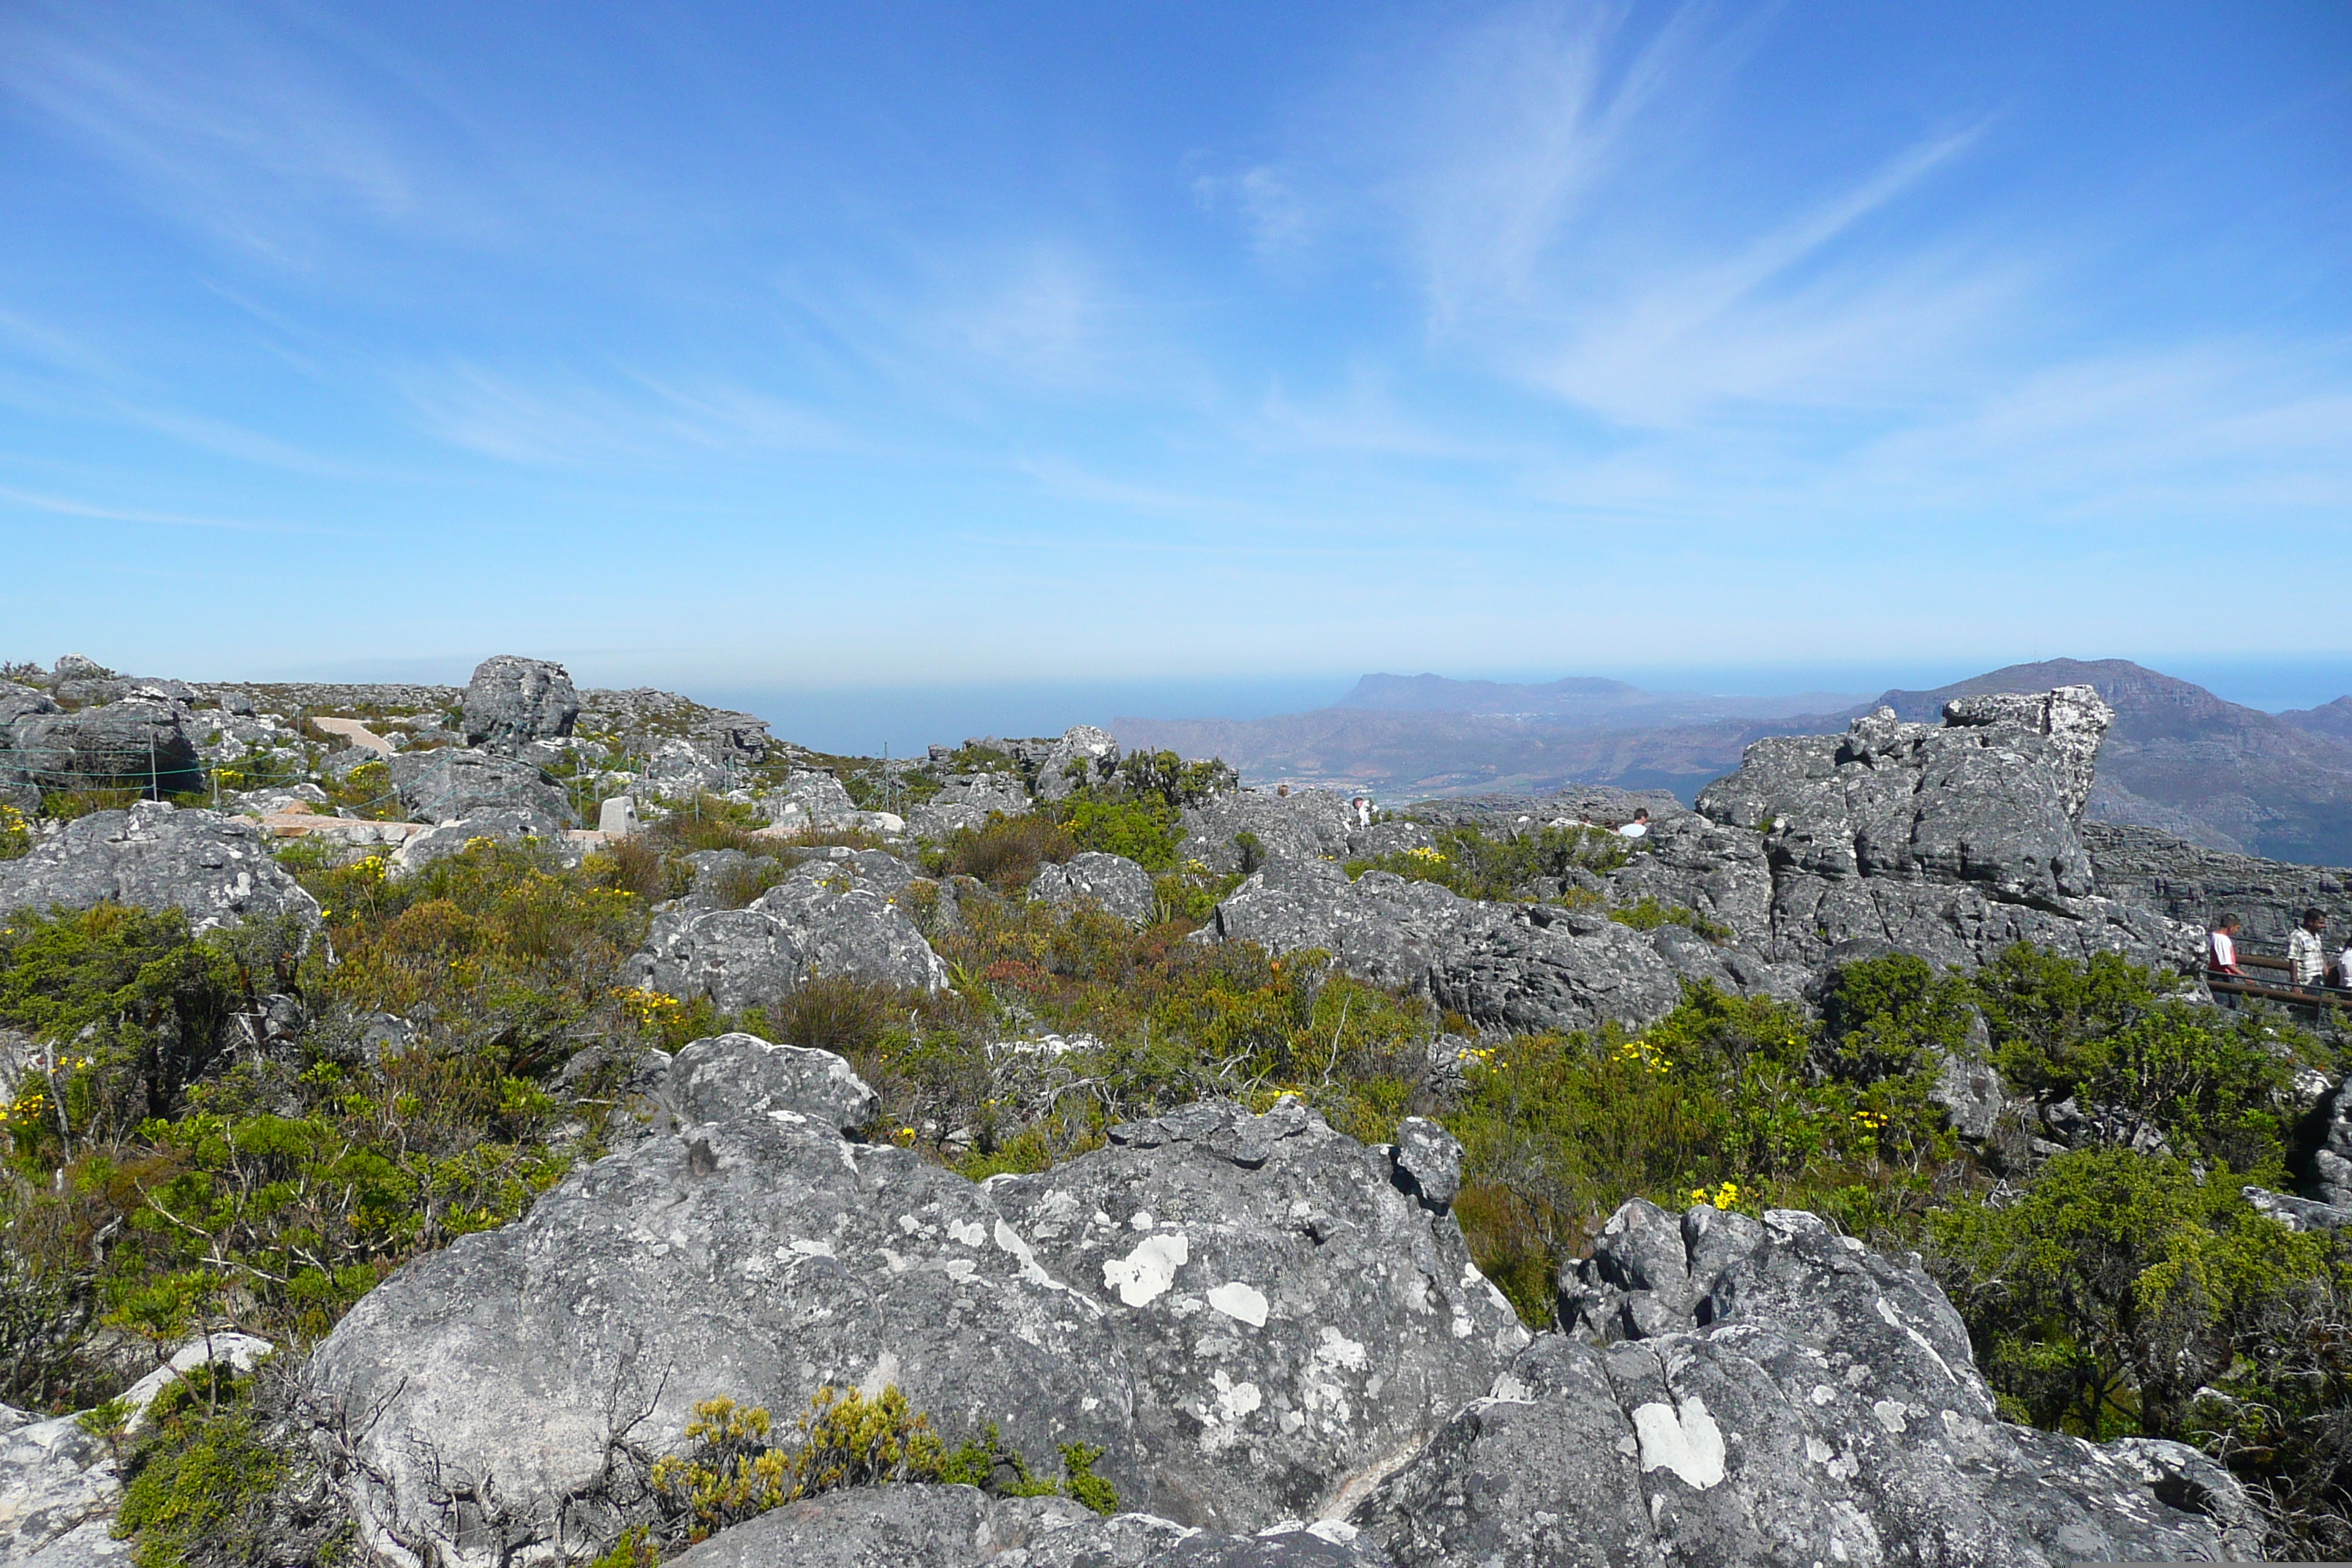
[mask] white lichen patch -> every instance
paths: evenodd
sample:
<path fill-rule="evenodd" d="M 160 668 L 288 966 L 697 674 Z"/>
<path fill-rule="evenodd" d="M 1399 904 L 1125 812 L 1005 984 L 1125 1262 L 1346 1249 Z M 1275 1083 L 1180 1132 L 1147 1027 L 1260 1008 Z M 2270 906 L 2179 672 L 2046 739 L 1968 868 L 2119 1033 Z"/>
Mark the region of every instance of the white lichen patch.
<path fill-rule="evenodd" d="M 1189 1260 L 1189 1239 L 1182 1232 L 1146 1237 L 1125 1258 L 1106 1260 L 1102 1266 L 1105 1288 L 1115 1291 L 1127 1307 L 1142 1307 L 1170 1289 L 1177 1269 Z"/>
<path fill-rule="evenodd" d="M 1872 1414 L 1882 1427 L 1891 1435 L 1900 1435 L 1906 1431 L 1906 1407 L 1901 1402 L 1891 1400 L 1878 1400 L 1871 1405 Z"/>
<path fill-rule="evenodd" d="M 977 1247 L 982 1246 L 986 1238 L 985 1228 L 976 1221 L 968 1223 L 950 1221 L 947 1226 L 947 1231 L 951 1239 L 964 1246 Z"/>
<path fill-rule="evenodd" d="M 1263 1293 L 1246 1282 L 1234 1281 L 1211 1289 L 1206 1294 L 1211 1306 L 1228 1316 L 1256 1327 L 1263 1327 L 1267 1321 L 1269 1302 Z"/>
<path fill-rule="evenodd" d="M 1694 1394 L 1684 1399 L 1678 1410 L 1658 1401 L 1637 1406 L 1633 1415 L 1643 1473 L 1665 1468 L 1692 1487 L 1706 1490 L 1725 1479 L 1725 1441 L 1720 1428 L 1707 1411 L 1701 1396 Z"/>

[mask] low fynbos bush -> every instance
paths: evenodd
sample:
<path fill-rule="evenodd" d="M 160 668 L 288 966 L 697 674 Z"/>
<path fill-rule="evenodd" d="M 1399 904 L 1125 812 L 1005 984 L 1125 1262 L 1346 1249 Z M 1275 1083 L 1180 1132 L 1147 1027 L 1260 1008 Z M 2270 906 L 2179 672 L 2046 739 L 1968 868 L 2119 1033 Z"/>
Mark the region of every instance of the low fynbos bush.
<path fill-rule="evenodd" d="M 686 1429 L 687 1451 L 656 1460 L 648 1486 L 664 1515 L 663 1523 L 624 1545 L 636 1558 L 651 1556 L 654 1538 L 674 1544 L 704 1541 L 714 1532 L 793 1501 L 842 1488 L 913 1482 L 965 1484 L 1014 1495 L 1067 1495 L 1105 1515 L 1118 1510 L 1117 1491 L 1091 1470 L 1103 1450 L 1077 1443 L 1061 1447 L 1066 1474 L 1060 1482 L 1035 1478 L 1022 1456 L 1003 1447 L 995 1427 L 950 1449 L 928 1415 L 915 1410 L 896 1384 L 869 1398 L 855 1389 L 821 1388 L 790 1433 L 778 1433 L 767 1410 L 722 1397 L 698 1403 Z"/>
<path fill-rule="evenodd" d="M 1579 873 L 1604 874 L 1623 866 L 1639 845 L 1603 828 L 1570 826 L 1497 838 L 1473 827 L 1445 828 L 1435 833 L 1435 844 L 1345 863 L 1351 879 L 1370 869 L 1390 872 L 1408 879 L 1438 883 L 1466 898 L 1502 901 L 1531 897 L 1533 884 L 1547 879 L 1557 880 Z"/>
<path fill-rule="evenodd" d="M 0 801 L 0 861 L 19 858 L 29 853 L 34 842 L 31 824 L 16 805 Z"/>

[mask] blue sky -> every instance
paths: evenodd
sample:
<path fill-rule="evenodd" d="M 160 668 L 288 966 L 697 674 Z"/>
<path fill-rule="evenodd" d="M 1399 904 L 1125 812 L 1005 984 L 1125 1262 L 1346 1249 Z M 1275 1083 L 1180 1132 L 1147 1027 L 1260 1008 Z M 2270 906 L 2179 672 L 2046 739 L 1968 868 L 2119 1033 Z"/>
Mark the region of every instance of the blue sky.
<path fill-rule="evenodd" d="M 1757 666 L 1921 674 L 2060 655 L 2188 662 L 2352 654 L 2352 7 L 2334 3 L 1527 6 L 148 5 L 9 3 L 0 15 L 0 658 L 81 650 L 120 667 L 196 676 L 457 672 L 494 650 L 563 658 L 584 682 L 804 690 L 1349 679 L 1368 668 L 1534 676 Z"/>

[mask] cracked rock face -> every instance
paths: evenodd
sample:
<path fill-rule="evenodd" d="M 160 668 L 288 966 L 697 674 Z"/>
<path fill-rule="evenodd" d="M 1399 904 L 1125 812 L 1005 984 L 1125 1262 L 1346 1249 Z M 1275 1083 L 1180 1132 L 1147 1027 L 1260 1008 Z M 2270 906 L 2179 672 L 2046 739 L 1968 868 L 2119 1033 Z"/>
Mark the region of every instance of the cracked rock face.
<path fill-rule="evenodd" d="M 745 1036 L 689 1046 L 668 1078 L 677 1126 L 566 1179 L 521 1221 L 411 1263 L 357 1305 L 314 1356 L 310 1373 L 370 1549 L 401 1564 L 525 1565 L 608 1544 L 646 1505 L 642 1479 L 653 1457 L 677 1445 L 695 1402 L 722 1394 L 790 1418 L 820 1386 L 899 1386 L 952 1437 L 993 1421 L 1006 1442 L 1048 1466 L 1057 1443 L 1091 1443 L 1127 1507 L 1234 1535 L 1336 1511 L 1413 1453 L 1450 1411 L 1486 1390 L 1528 1336 L 1473 1266 L 1453 1218 L 1404 1190 L 1392 1151 L 1356 1144 L 1289 1100 L 1260 1117 L 1209 1102 L 1114 1131 L 1112 1145 L 1048 1173 L 972 1184 L 897 1147 L 845 1142 L 840 1077 Z M 1434 1177 L 1442 1149 L 1413 1155 Z"/>
<path fill-rule="evenodd" d="M 1840 944 L 1862 939 L 1890 943 L 1940 963 L 1974 965 L 2021 939 L 2075 955 L 2117 950 L 2139 963 L 2186 968 L 2195 955 L 2195 931 L 2156 912 L 2100 897 L 2079 823 L 2091 786 L 2098 743 L 2114 714 L 2089 687 L 2063 687 L 2042 694 L 1991 694 L 1948 703 L 1941 725 L 1905 724 L 1888 709 L 1853 721 L 1846 735 L 1769 737 L 1749 747 L 1739 771 L 1700 794 L 1698 810 L 1728 827 L 1762 828 L 1772 883 L 1768 957 L 1817 964 Z"/>
<path fill-rule="evenodd" d="M 2259 1522 L 2236 1484 L 2214 1463 L 2182 1445 L 2141 1440 L 2100 1446 L 2000 1422 L 1956 1312 L 1919 1268 L 1869 1254 L 1810 1215 L 1776 1210 L 1760 1222 L 1700 1206 L 1681 1218 L 1636 1201 L 1614 1215 L 1591 1258 L 1562 1270 L 1559 1308 L 1570 1332 L 1540 1337 L 1497 1383 L 1352 1516 L 1402 1564 L 1935 1563 L 2041 1566 L 2091 1559 L 2259 1560 Z"/>
<path fill-rule="evenodd" d="M 255 917 L 296 916 L 315 931 L 322 924 L 318 902 L 273 860 L 261 828 L 248 819 L 200 809 L 181 810 L 163 802 L 140 802 L 128 810 L 94 813 L 76 820 L 22 858 L 0 863 L 0 910 L 62 905 L 78 910 L 110 901 L 143 909 L 183 908 L 198 931 Z"/>
<path fill-rule="evenodd" d="M 773 1001 L 815 975 L 845 976 L 934 991 L 944 989 L 950 981 L 947 967 L 919 930 L 901 900 L 915 874 L 902 862 L 882 851 L 839 851 L 840 858 L 812 858 L 744 909 L 667 908 L 657 913 L 646 947 L 631 961 L 634 982 L 688 1000 L 707 994 L 722 1012 Z"/>

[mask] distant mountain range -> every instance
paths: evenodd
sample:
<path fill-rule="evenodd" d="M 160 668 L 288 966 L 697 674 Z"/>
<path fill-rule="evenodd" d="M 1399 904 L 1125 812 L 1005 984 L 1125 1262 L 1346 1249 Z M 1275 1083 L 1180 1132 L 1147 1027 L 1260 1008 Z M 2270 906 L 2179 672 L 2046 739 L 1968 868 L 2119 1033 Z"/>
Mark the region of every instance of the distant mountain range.
<path fill-rule="evenodd" d="M 1767 734 L 1827 731 L 1884 704 L 1910 721 L 1932 721 L 1954 696 L 2083 683 L 2096 687 L 2119 715 L 2100 755 L 2092 818 L 2156 827 L 2207 847 L 2310 864 L 2352 865 L 2352 698 L 2276 716 L 2225 701 L 2205 689 L 2125 660 L 2056 660 L 2012 666 L 1930 691 L 1890 690 L 1874 700 L 1822 693 L 1779 698 L 1724 698 L 1652 692 L 1618 681 L 1580 677 L 1538 685 L 1451 680 L 1436 676 L 1367 675 L 1334 707 L 1249 721 L 1117 720 L 1110 726 L 1121 743 L 1223 757 L 1253 783 L 1287 782 L 1365 791 L 1386 802 L 1492 792 L 1542 793 L 1577 783 L 1670 790 L 1687 801 L 1706 784 L 1736 768 L 1747 745 Z"/>

